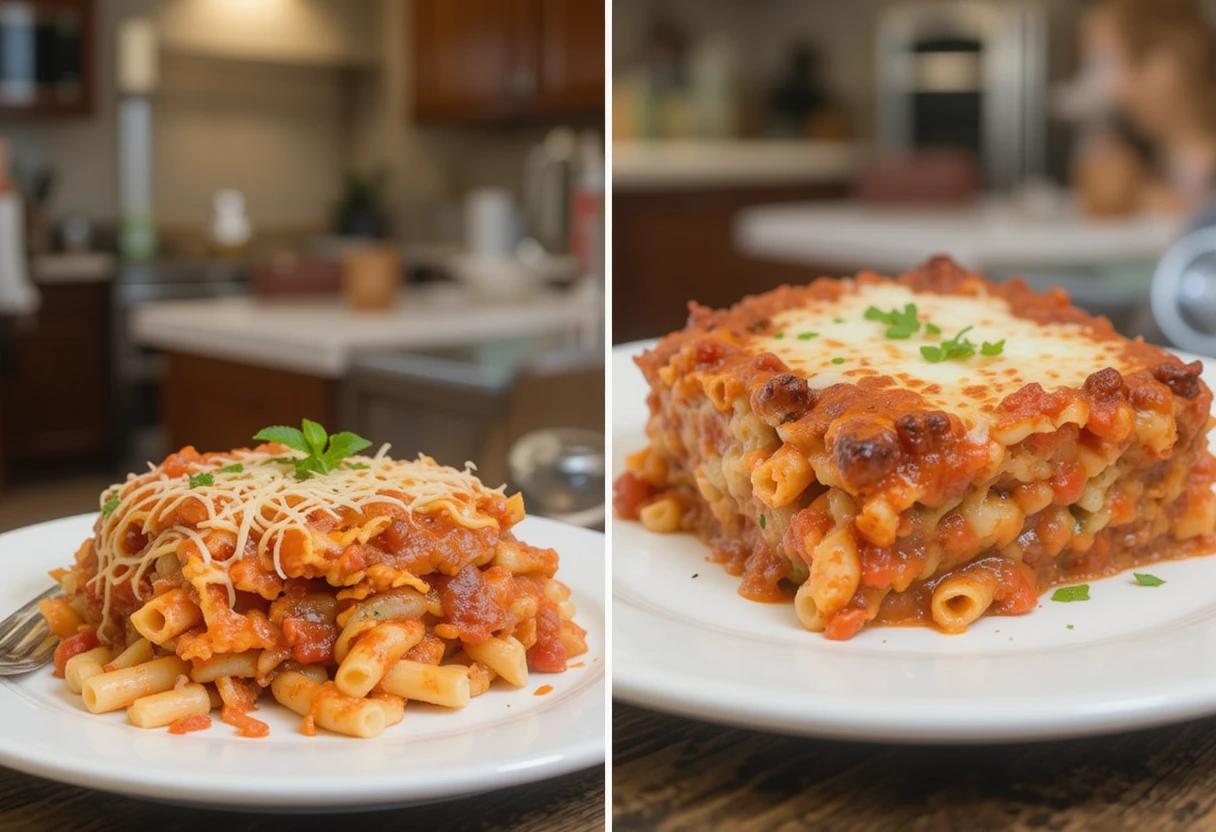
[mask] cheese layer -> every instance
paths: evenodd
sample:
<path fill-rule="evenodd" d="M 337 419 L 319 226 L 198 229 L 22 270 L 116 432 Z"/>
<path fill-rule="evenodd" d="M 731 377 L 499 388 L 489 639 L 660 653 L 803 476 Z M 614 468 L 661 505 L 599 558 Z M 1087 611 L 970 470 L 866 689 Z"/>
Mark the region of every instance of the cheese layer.
<path fill-rule="evenodd" d="M 1073 323 L 1042 323 L 1014 315 L 1003 298 L 986 294 L 978 296 L 918 293 L 894 283 L 856 285 L 835 300 L 808 300 L 804 305 L 775 314 L 770 332 L 755 338 L 752 346 L 775 353 L 796 372 L 805 376 L 814 390 L 840 383 L 856 383 L 867 376 L 889 376 L 893 385 L 919 392 L 929 407 L 953 412 L 970 425 L 988 421 L 986 417 L 1002 399 L 1029 383 L 1038 382 L 1048 391 L 1063 387 L 1078 388 L 1090 374 L 1110 366 L 1124 373 L 1140 368 L 1129 364 L 1122 339 L 1096 338 L 1087 327 Z M 866 310 L 873 305 L 885 313 L 908 304 L 915 304 L 921 329 L 906 340 L 887 337 L 887 324 L 865 318 Z M 972 327 L 963 335 L 975 345 L 975 355 L 933 363 L 923 356 L 920 349 L 953 338 L 966 327 Z M 1000 355 L 984 356 L 980 351 L 981 343 L 1005 341 Z M 941 334 L 931 336 L 925 328 L 929 322 L 941 328 Z"/>

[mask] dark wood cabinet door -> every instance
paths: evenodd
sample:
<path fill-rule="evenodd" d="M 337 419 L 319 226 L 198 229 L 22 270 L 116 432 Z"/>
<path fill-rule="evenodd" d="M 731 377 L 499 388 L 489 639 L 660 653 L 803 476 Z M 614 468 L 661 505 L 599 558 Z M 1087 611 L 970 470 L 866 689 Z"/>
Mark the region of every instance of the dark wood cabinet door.
<path fill-rule="evenodd" d="M 35 315 L 9 325 L 0 341 L 0 408 L 3 412 L 0 439 L 6 464 L 25 473 L 48 463 L 99 463 L 107 456 L 108 373 L 107 332 L 108 283 L 41 286 L 42 304 Z"/>
<path fill-rule="evenodd" d="M 413 114 L 421 122 L 523 121 L 547 118 L 578 117 L 603 111 L 604 4 L 586 0 L 414 0 L 410 49 L 414 59 Z"/>
<path fill-rule="evenodd" d="M 604 98 L 604 4 L 590 0 L 537 0 L 539 7 L 539 89 L 534 106 L 540 111 L 560 113 L 597 112 L 602 109 Z"/>
<path fill-rule="evenodd" d="M 509 116 L 513 110 L 513 87 L 519 83 L 516 31 L 521 17 L 517 0 L 414 0 L 411 48 L 415 59 L 414 112 L 417 119 L 425 121 L 471 120 Z"/>

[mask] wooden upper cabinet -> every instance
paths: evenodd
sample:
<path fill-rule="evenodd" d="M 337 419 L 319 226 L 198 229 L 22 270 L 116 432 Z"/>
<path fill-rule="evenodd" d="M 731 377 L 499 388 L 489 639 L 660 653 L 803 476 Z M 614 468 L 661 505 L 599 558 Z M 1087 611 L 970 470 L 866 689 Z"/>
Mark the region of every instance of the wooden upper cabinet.
<path fill-rule="evenodd" d="M 25 116 L 63 116 L 86 115 L 92 113 L 96 72 L 94 0 L 0 0 L 0 117 Z"/>
<path fill-rule="evenodd" d="M 604 62 L 605 32 L 603 4 L 587 0 L 539 0 L 540 24 L 540 87 L 537 105 L 546 110 L 557 112 L 602 112 L 604 97 Z"/>
<path fill-rule="evenodd" d="M 414 0 L 410 48 L 414 60 L 413 109 L 416 120 L 427 122 L 478 121 L 521 121 L 539 118 L 589 116 L 603 111 L 604 3 L 585 0 Z"/>

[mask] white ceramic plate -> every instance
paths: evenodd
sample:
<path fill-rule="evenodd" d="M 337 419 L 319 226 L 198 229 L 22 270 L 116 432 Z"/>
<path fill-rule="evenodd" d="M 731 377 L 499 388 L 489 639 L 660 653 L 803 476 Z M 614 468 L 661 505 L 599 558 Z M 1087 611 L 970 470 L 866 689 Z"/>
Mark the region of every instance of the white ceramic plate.
<path fill-rule="evenodd" d="M 256 715 L 271 725 L 268 739 L 238 739 L 231 727 L 216 720 L 211 729 L 183 736 L 129 726 L 123 712 L 92 716 L 48 667 L 25 676 L 0 682 L 0 764 L 63 782 L 159 800 L 234 807 L 298 810 L 371 808 L 433 800 L 545 779 L 600 763 L 604 758 L 604 539 L 601 534 L 539 518 L 527 518 L 519 528 L 520 538 L 534 545 L 557 548 L 562 558 L 559 577 L 572 588 L 579 623 L 588 630 L 589 653 L 573 661 L 584 665 L 561 674 L 532 674 L 527 688 L 513 690 L 496 685 L 461 711 L 447 711 L 420 703 L 409 703 L 404 722 L 367 741 L 320 732 L 311 738 L 298 733 L 299 718 L 271 701 L 264 701 Z M 0 592 L 0 619 L 50 585 L 46 570 L 69 563 L 80 542 L 90 534 L 93 515 L 82 515 L 32 526 L 0 535 L 0 556 L 7 566 Z M 544 684 L 554 687 L 546 696 L 534 694 Z"/>
<path fill-rule="evenodd" d="M 640 524 L 618 520 L 613 523 L 614 694 L 631 703 L 694 717 L 786 733 L 882 741 L 952 742 L 1019 741 L 1119 731 L 1216 713 L 1216 556 L 1156 564 L 1146 570 L 1168 582 L 1155 588 L 1137 586 L 1129 574 L 1091 583 L 1090 602 L 1058 603 L 1042 597 L 1039 608 L 1021 617 L 985 617 L 963 635 L 949 636 L 924 627 L 870 627 L 847 642 L 834 642 L 800 628 L 790 604 L 760 604 L 736 595 L 738 580 L 706 559 L 707 549 L 692 536 L 650 534 Z M 630 359 L 645 345 L 632 344 L 614 350 L 613 397 L 614 471 L 620 473 L 624 454 L 643 446 L 645 383 Z M 1216 384 L 1212 363 L 1206 364 L 1205 381 Z"/>

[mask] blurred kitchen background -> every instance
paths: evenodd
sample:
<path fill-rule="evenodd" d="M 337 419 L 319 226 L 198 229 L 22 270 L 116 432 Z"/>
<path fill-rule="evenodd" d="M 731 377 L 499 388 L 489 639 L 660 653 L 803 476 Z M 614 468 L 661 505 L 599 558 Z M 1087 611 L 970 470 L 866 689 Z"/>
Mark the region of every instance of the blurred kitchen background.
<path fill-rule="evenodd" d="M 427 452 L 448 465 L 475 460 L 485 480 L 524 489 L 531 512 L 602 524 L 603 341 L 604 23 L 602 3 L 568 0 L 0 0 L 0 529 L 93 508 L 101 486 L 187 443 L 205 450 L 246 445 L 261 426 L 309 418 L 391 444 L 397 457 Z"/>
<path fill-rule="evenodd" d="M 613 6 L 613 339 L 618 342 L 659 335 L 682 324 L 688 299 L 717 307 L 777 285 L 871 268 L 895 274 L 940 251 L 1000 280 L 1019 274 L 1038 287 L 1063 286 L 1083 308 L 1109 316 L 1123 332 L 1216 355 L 1216 237 L 1212 187 L 1216 180 L 1216 11 L 1201 0 L 785 0 L 616 0 Z"/>

